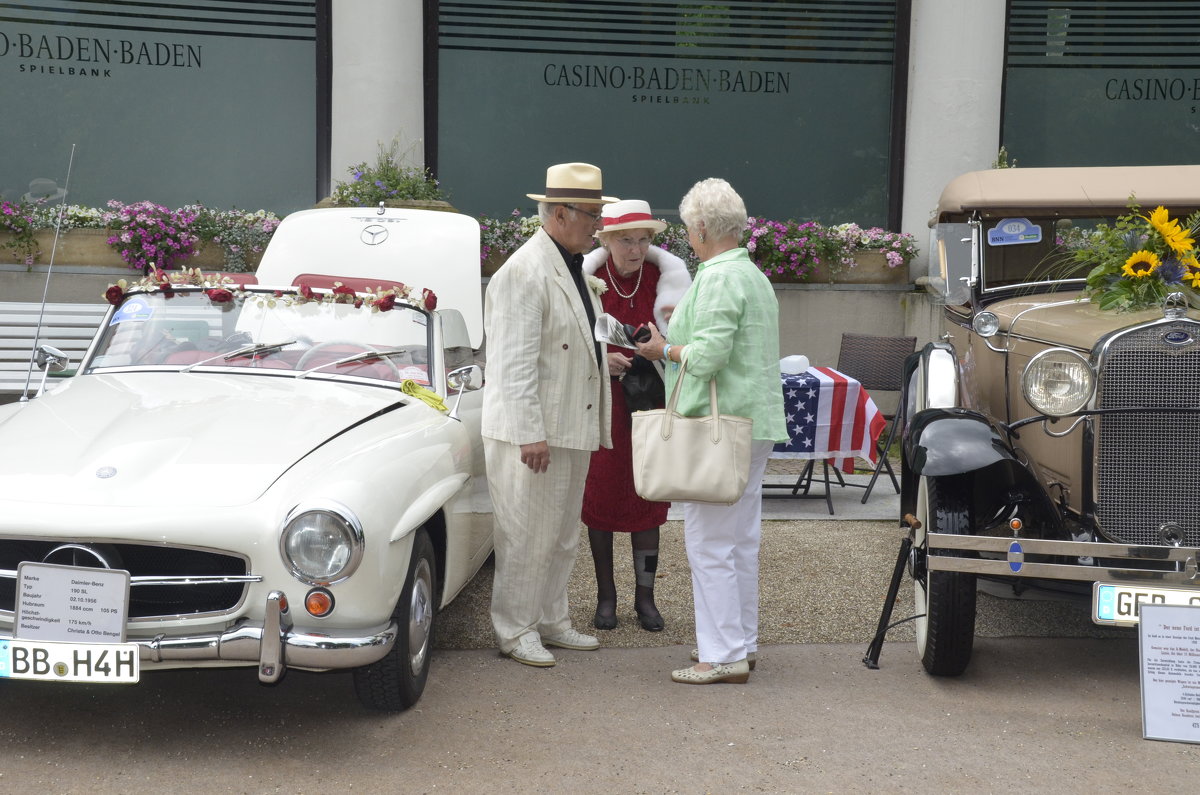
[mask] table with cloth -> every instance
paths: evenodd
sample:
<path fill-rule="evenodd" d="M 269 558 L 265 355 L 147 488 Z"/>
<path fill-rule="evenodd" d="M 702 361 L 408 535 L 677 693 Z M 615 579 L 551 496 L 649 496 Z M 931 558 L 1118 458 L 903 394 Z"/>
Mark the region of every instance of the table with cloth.
<path fill-rule="evenodd" d="M 876 463 L 878 454 L 876 441 L 886 426 L 886 421 L 867 392 L 858 381 L 829 367 L 811 367 L 798 374 L 780 373 L 784 397 L 786 426 L 790 437 L 788 441 L 776 444 L 771 454 L 771 458 L 825 460 L 845 473 L 853 473 L 855 457 Z"/>

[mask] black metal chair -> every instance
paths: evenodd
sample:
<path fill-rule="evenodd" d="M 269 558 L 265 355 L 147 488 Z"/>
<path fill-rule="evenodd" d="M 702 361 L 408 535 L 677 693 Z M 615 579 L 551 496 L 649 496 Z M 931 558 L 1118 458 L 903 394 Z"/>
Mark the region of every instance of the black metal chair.
<path fill-rule="evenodd" d="M 903 336 L 883 336 L 843 333 L 836 370 L 855 379 L 868 391 L 902 391 L 904 386 L 903 376 L 905 361 L 916 350 L 916 338 Z M 896 434 L 898 412 L 882 414 L 888 422 L 889 429 L 884 442 L 877 442 L 878 459 L 861 501 L 865 504 L 881 472 L 886 471 L 897 493 L 901 489 L 887 456 L 887 452 Z"/>

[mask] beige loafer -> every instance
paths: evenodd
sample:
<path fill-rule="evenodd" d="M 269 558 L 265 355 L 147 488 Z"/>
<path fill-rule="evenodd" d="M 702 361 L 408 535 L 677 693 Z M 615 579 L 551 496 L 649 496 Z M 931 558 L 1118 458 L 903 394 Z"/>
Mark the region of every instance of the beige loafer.
<path fill-rule="evenodd" d="M 755 670 L 756 664 L 756 652 L 748 652 L 746 659 L 748 663 L 749 670 Z M 691 651 L 690 659 L 694 662 L 700 662 L 698 648 L 693 648 Z"/>
<path fill-rule="evenodd" d="M 676 682 L 690 684 L 710 684 L 724 682 L 739 684 L 745 683 L 749 680 L 750 670 L 747 660 L 741 660 L 736 662 L 727 664 L 717 664 L 707 671 L 700 671 L 693 667 L 676 670 L 672 672 L 671 679 Z"/>

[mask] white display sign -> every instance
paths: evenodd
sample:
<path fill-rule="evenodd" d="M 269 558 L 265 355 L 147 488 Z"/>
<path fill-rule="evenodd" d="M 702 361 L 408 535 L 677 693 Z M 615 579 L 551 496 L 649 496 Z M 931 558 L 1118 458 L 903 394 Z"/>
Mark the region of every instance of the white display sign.
<path fill-rule="evenodd" d="M 1143 723 L 1143 736 L 1147 739 L 1200 743 L 1200 607 L 1143 603 L 1140 607 L 1139 636 Z"/>
<path fill-rule="evenodd" d="M 128 571 L 22 562 L 18 568 L 18 590 L 14 639 L 60 641 L 79 643 L 124 643 L 130 579 Z"/>

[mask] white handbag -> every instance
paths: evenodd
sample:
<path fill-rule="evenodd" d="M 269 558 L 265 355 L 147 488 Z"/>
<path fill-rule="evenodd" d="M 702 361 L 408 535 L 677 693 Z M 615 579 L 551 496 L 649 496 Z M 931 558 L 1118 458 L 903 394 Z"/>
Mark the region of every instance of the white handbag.
<path fill-rule="evenodd" d="M 716 377 L 709 380 L 710 416 L 685 417 L 675 411 L 686 369 L 684 364 L 665 409 L 633 412 L 631 416 L 633 472 L 636 492 L 644 499 L 655 501 L 684 501 L 731 505 L 743 495 L 749 478 L 752 419 L 718 413 Z"/>

